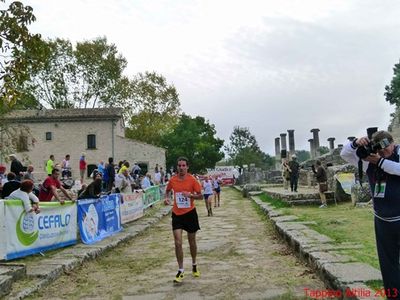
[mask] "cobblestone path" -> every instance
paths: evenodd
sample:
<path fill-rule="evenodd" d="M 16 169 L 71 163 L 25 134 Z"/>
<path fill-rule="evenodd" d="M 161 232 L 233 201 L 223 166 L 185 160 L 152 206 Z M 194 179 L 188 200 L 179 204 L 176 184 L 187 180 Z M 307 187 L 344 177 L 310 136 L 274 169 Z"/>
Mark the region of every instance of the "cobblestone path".
<path fill-rule="evenodd" d="M 103 256 L 62 277 L 33 297 L 46 299 L 160 299 L 304 299 L 304 288 L 323 289 L 323 283 L 289 251 L 285 244 L 277 238 L 269 221 L 261 214 L 250 200 L 242 198 L 239 192 L 225 187 L 221 194 L 222 200 L 221 207 L 214 208 L 214 217 L 207 217 L 203 201 L 197 201 L 197 210 L 199 215 L 201 230 L 198 234 L 198 265 L 201 272 L 201 278 L 192 278 L 191 273 L 191 260 L 186 235 L 184 241 L 184 261 L 186 276 L 183 283 L 178 286 L 172 283 L 177 268 L 170 222 L 170 217 L 166 217 L 156 226 L 124 245 L 108 252 Z"/>

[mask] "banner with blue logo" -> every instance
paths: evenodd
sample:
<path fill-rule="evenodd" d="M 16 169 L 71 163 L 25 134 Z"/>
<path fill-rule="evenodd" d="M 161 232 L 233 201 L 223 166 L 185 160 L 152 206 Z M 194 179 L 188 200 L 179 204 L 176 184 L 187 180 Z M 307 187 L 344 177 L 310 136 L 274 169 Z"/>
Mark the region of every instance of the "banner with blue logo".
<path fill-rule="evenodd" d="M 161 200 L 160 189 L 161 188 L 157 185 L 158 186 L 152 186 L 144 190 L 143 199 L 143 204 L 145 209 L 153 205 L 157 202 Z"/>
<path fill-rule="evenodd" d="M 62 205 L 57 202 L 40 202 L 40 206 L 41 212 L 38 214 L 25 212 L 23 205 L 21 200 L 1 200 L 1 229 L 0 227 L 2 244 L 0 249 L 1 253 L 1 258 L 8 260 L 17 258 L 33 254 L 74 244 L 77 242 L 77 211 L 76 206 L 73 202 L 67 201 Z"/>
<path fill-rule="evenodd" d="M 120 194 L 112 194 L 107 196 L 103 196 L 98 199 L 86 199 L 78 201 L 78 224 L 82 241 L 84 244 L 92 244 L 102 240 L 107 237 L 117 232 L 121 231 L 120 202 Z"/>

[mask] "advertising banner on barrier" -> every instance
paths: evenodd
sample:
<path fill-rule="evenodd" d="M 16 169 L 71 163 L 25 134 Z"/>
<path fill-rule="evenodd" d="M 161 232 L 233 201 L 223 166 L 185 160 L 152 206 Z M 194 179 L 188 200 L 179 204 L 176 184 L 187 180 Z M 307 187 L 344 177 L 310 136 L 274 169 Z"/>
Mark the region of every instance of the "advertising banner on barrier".
<path fill-rule="evenodd" d="M 4 214 L 0 217 L 4 218 L 4 234 L 1 234 L 2 238 L 3 247 L 5 250 L 5 259 L 12 259 L 66 246 L 77 243 L 77 209 L 75 203 L 68 201 L 63 205 L 57 202 L 40 202 L 41 212 L 38 214 L 25 212 L 21 200 L 2 200 L 4 203 Z"/>
<path fill-rule="evenodd" d="M 160 201 L 161 197 L 160 196 L 160 187 L 158 186 L 153 186 L 144 190 L 143 200 L 144 208 L 147 208 L 152 205 L 159 201 Z"/>
<path fill-rule="evenodd" d="M 92 244 L 102 240 L 107 237 L 121 230 L 120 203 L 119 194 L 112 194 L 107 196 L 103 196 L 98 199 L 86 199 L 78 201 L 78 224 L 82 241 L 84 244 Z"/>
<path fill-rule="evenodd" d="M 335 175 L 336 180 L 337 179 L 345 193 L 349 195 L 351 195 L 351 188 L 355 183 L 355 177 L 354 173 L 338 173 L 336 174 Z"/>
<path fill-rule="evenodd" d="M 122 199 L 120 207 L 121 223 L 124 224 L 131 221 L 135 220 L 143 216 L 143 214 L 144 208 L 142 196 L 143 198 L 143 191 L 135 191 L 134 193 L 126 194 L 121 194 Z"/>
<path fill-rule="evenodd" d="M 207 175 L 210 176 L 214 177 L 216 176 L 221 177 L 223 184 L 234 184 L 235 178 L 238 178 L 239 174 L 239 172 L 235 167 L 231 166 L 218 166 L 213 169 L 207 169 Z"/>

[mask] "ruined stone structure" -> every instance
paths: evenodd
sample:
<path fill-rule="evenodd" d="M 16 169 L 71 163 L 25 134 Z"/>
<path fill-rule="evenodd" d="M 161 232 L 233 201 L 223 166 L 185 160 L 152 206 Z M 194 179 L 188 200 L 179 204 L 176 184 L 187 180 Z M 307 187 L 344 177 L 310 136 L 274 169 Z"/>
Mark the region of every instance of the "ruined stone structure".
<path fill-rule="evenodd" d="M 287 129 L 288 133 L 289 150 L 290 155 L 293 155 L 295 152 L 295 146 L 294 131 L 293 129 L 289 129 L 288 131 Z"/>
<path fill-rule="evenodd" d="M 286 137 L 287 134 L 286 133 L 282 133 L 280 134 L 281 146 L 281 150 L 287 150 L 287 146 Z"/>
<path fill-rule="evenodd" d="M 15 149 L 15 153 L 24 165 L 33 164 L 37 173 L 43 172 L 45 164 L 50 154 L 54 154 L 56 163 L 61 164 L 66 154 L 70 154 L 72 171 L 74 178 L 79 174 L 79 159 L 82 153 L 85 152 L 89 171 L 99 164 L 100 160 L 106 161 L 110 157 L 114 157 L 114 161 L 127 160 L 133 165 L 135 161 L 146 167 L 150 172 L 154 169 L 156 164 L 165 168 L 165 149 L 130 139 L 125 138 L 125 130 L 121 108 L 96 108 L 94 109 L 73 109 L 39 110 L 16 110 L 4 117 L 11 126 L 22 126 L 28 128 L 30 132 L 26 132 L 20 137 L 15 137 L 25 143 L 19 149 Z M 0 161 L 6 162 L 8 158 L 3 156 Z"/>
<path fill-rule="evenodd" d="M 328 138 L 327 140 L 329 143 L 329 149 L 331 154 L 332 154 L 335 148 L 334 145 L 335 138 L 333 137 Z"/>
<path fill-rule="evenodd" d="M 319 138 L 319 133 L 317 133 L 321 130 L 317 128 L 315 128 L 310 130 L 313 134 L 313 145 L 315 153 L 315 157 L 318 157 L 320 154 L 319 149 L 320 145 Z"/>
<path fill-rule="evenodd" d="M 277 137 L 275 139 L 275 169 L 278 170 L 280 169 L 281 165 L 280 147 L 280 139 L 281 138 Z"/>

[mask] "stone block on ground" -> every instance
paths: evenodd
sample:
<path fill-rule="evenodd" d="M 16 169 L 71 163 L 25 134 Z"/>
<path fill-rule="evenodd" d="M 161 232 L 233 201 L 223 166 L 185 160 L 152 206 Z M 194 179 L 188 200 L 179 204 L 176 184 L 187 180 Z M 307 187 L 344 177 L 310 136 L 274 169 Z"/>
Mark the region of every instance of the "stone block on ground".
<path fill-rule="evenodd" d="M 12 276 L 6 275 L 0 275 L 0 297 L 7 295 L 11 290 L 12 285 L 13 281 L 13 280 Z"/>
<path fill-rule="evenodd" d="M 26 266 L 23 264 L 6 263 L 4 264 L 0 264 L 0 276 L 5 275 L 11 276 L 14 280 L 16 280 L 24 278 L 26 275 Z"/>
<path fill-rule="evenodd" d="M 369 265 L 362 263 L 355 262 L 351 263 L 327 263 L 323 265 L 324 269 L 325 276 L 331 281 L 337 283 L 337 288 L 348 284 L 360 282 L 364 282 L 372 280 L 382 280 L 380 271 L 376 269 Z"/>
<path fill-rule="evenodd" d="M 58 278 L 64 271 L 63 265 L 59 264 L 47 264 L 43 262 L 33 265 L 27 266 L 27 276 L 30 277 L 35 277 L 53 279 Z"/>

